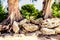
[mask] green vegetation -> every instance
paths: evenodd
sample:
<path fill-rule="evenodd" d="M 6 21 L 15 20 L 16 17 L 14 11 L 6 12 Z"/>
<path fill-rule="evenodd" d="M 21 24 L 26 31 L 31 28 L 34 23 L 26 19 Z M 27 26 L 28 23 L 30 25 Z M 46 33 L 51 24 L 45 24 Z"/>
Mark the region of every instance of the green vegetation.
<path fill-rule="evenodd" d="M 30 19 L 34 19 L 38 18 L 39 11 L 36 9 L 35 8 L 33 4 L 25 4 L 27 5 L 23 5 L 21 8 L 21 12 L 24 18 Z"/>
<path fill-rule="evenodd" d="M 0 22 L 4 20 L 7 14 L 6 13 L 4 8 L 3 10 L 3 7 L 1 3 L 0 4 Z"/>
<path fill-rule="evenodd" d="M 52 5 L 52 12 L 53 16 L 60 18 L 60 2 L 57 4 L 55 1 Z"/>

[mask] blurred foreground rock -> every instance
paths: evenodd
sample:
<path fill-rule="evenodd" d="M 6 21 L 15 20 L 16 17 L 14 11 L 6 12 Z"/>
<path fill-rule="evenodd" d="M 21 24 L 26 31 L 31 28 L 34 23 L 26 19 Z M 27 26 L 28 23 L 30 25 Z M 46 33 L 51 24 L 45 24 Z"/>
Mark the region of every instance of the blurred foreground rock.
<path fill-rule="evenodd" d="M 0 25 L 0 32 L 2 29 L 2 25 Z"/>
<path fill-rule="evenodd" d="M 60 33 L 60 26 L 56 28 L 55 27 L 56 34 Z"/>

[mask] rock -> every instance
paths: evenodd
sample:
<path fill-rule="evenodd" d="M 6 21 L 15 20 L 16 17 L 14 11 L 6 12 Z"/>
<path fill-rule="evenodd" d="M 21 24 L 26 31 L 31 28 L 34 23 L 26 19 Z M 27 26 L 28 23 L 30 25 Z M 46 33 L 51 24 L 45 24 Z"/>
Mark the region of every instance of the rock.
<path fill-rule="evenodd" d="M 43 19 L 41 18 L 35 20 L 38 21 L 36 22 L 43 23 Z"/>
<path fill-rule="evenodd" d="M 20 28 L 18 27 L 18 23 L 15 21 L 14 20 L 13 27 L 13 31 L 16 33 L 18 33 Z"/>
<path fill-rule="evenodd" d="M 0 31 L 9 29 L 9 25 L 0 25 Z"/>
<path fill-rule="evenodd" d="M 38 18 L 40 19 L 32 20 L 33 19 L 29 20 L 32 21 L 30 22 L 36 24 L 40 24 L 44 21 L 43 20 L 42 18 Z"/>
<path fill-rule="evenodd" d="M 32 32 L 35 31 L 39 29 L 37 25 L 31 24 L 25 24 L 22 26 L 26 29 L 25 30 Z"/>
<path fill-rule="evenodd" d="M 20 34 L 13 34 L 14 37 L 19 37 Z"/>
<path fill-rule="evenodd" d="M 2 29 L 2 25 L 0 25 L 0 32 Z"/>
<path fill-rule="evenodd" d="M 6 30 L 9 29 L 9 25 L 4 25 L 3 28 L 4 29 Z"/>
<path fill-rule="evenodd" d="M 53 38 L 50 39 L 53 40 L 57 40 L 59 39 Z"/>
<path fill-rule="evenodd" d="M 56 34 L 60 33 L 60 26 L 56 28 L 55 27 Z"/>
<path fill-rule="evenodd" d="M 41 26 L 44 28 L 44 27 L 47 28 L 55 28 L 59 26 L 60 24 L 60 19 L 56 18 L 51 18 L 53 19 L 48 19 L 44 20 Z"/>
<path fill-rule="evenodd" d="M 53 29 L 43 28 L 41 28 L 40 32 L 41 30 L 42 34 L 44 34 L 48 35 L 55 34 L 55 30 Z"/>
<path fill-rule="evenodd" d="M 19 32 L 22 34 L 24 34 L 28 33 L 28 31 L 24 29 L 23 30 Z"/>
<path fill-rule="evenodd" d="M 27 22 L 31 22 L 29 20 L 25 19 L 21 21 L 20 21 L 19 25 L 22 25 L 26 23 Z"/>

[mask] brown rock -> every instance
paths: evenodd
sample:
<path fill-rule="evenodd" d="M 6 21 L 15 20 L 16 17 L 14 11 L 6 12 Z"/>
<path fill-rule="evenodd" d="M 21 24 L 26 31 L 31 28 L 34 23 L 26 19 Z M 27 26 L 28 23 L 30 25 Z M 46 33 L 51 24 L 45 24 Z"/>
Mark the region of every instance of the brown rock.
<path fill-rule="evenodd" d="M 53 40 L 57 40 L 59 39 L 53 38 L 50 39 Z"/>
<path fill-rule="evenodd" d="M 56 34 L 60 33 L 60 26 L 56 28 L 55 27 Z"/>
<path fill-rule="evenodd" d="M 41 30 L 40 31 L 44 34 L 48 35 L 55 34 L 55 30 L 46 28 L 41 28 Z"/>
<path fill-rule="evenodd" d="M 53 19 L 48 19 L 44 20 L 41 26 L 43 27 L 50 28 L 54 28 L 59 26 L 60 24 L 60 19 L 56 18 L 51 18 Z"/>
<path fill-rule="evenodd" d="M 31 24 L 25 24 L 22 26 L 26 29 L 25 30 L 32 32 L 35 31 L 39 29 L 37 25 Z"/>
<path fill-rule="evenodd" d="M 25 19 L 21 21 L 20 21 L 19 25 L 22 25 L 26 23 L 27 22 L 31 22 L 29 20 Z"/>
<path fill-rule="evenodd" d="M 15 21 L 14 20 L 13 27 L 13 31 L 16 33 L 20 32 L 19 31 L 18 23 Z"/>
<path fill-rule="evenodd" d="M 35 20 L 31 19 L 31 21 L 30 19 L 31 23 L 37 24 L 40 24 L 44 21 L 42 20 L 44 19 L 40 18 Z"/>
<path fill-rule="evenodd" d="M 2 25 L 0 25 L 0 32 L 2 29 Z"/>
<path fill-rule="evenodd" d="M 4 25 L 3 28 L 4 29 L 6 30 L 9 29 L 9 25 Z"/>

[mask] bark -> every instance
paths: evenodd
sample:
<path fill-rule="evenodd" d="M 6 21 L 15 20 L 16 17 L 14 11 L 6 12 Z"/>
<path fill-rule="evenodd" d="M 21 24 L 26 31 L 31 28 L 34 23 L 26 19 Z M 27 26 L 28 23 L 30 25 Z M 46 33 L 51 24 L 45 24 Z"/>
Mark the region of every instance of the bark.
<path fill-rule="evenodd" d="M 18 8 L 18 0 L 10 0 L 6 1 L 8 2 L 8 18 L 2 22 L 5 24 L 11 23 L 11 25 L 14 21 L 18 21 L 22 19 L 22 16 Z"/>
<path fill-rule="evenodd" d="M 51 17 L 52 17 L 51 10 L 51 4 L 52 0 L 44 0 L 43 5 L 43 18 L 45 19 Z"/>
<path fill-rule="evenodd" d="M 8 0 L 8 7 L 9 13 L 9 17 L 11 21 L 15 21 L 13 20 L 17 21 L 22 19 L 22 16 L 20 12 L 19 13 L 18 4 L 18 0 Z"/>

